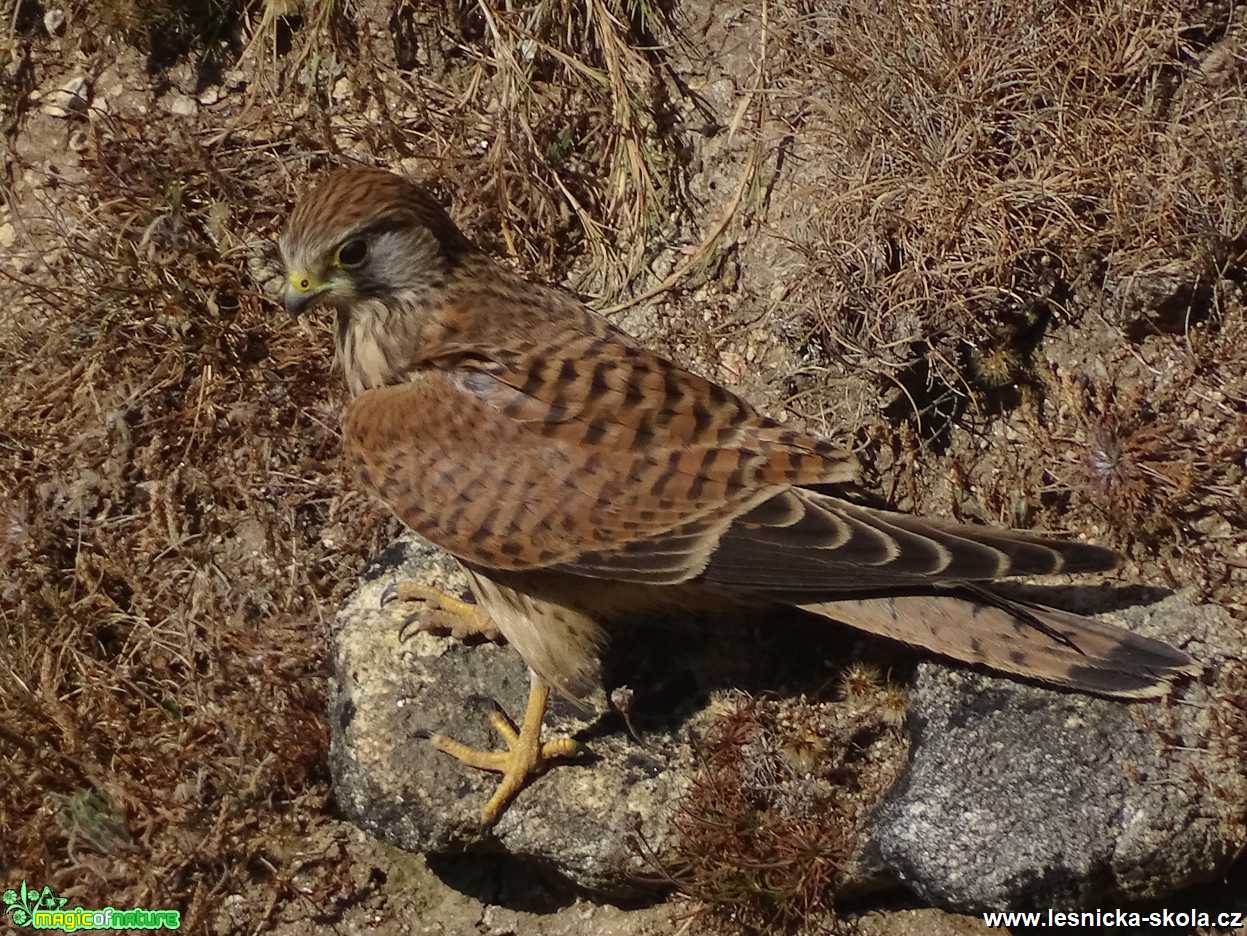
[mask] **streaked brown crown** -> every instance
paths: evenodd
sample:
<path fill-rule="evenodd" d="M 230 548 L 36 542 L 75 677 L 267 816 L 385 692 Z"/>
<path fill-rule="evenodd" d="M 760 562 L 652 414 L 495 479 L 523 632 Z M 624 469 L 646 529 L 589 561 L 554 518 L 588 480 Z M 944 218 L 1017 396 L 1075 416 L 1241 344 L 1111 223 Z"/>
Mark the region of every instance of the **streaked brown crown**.
<path fill-rule="evenodd" d="M 291 214 L 281 240 L 282 251 L 288 257 L 321 254 L 352 234 L 379 225 L 407 226 L 420 225 L 428 229 L 447 255 L 457 255 L 470 251 L 472 246 L 438 202 L 420 185 L 388 171 L 362 168 L 345 168 L 331 171 L 315 186 L 302 195 Z"/>

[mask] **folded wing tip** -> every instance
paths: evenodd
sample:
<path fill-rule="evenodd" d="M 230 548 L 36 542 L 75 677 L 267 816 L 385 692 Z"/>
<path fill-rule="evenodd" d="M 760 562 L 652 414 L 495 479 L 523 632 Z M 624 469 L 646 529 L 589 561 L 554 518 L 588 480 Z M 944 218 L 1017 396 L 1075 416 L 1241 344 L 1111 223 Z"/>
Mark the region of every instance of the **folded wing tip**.
<path fill-rule="evenodd" d="M 1077 542 L 1068 542 L 1063 544 L 1062 553 L 1063 563 L 1061 572 L 1076 573 L 1108 572 L 1119 568 L 1122 563 L 1122 556 L 1114 550 L 1094 544 Z"/>
<path fill-rule="evenodd" d="M 1162 642 L 1131 635 L 1133 639 L 1120 647 L 1120 654 L 1111 653 L 1084 667 L 1072 667 L 1069 674 L 1069 685 L 1117 698 L 1130 699 L 1158 699 L 1169 695 L 1182 683 L 1199 677 L 1203 671 L 1202 665 L 1186 653 Z"/>
<path fill-rule="evenodd" d="M 1144 672 L 1098 671 L 1094 676 L 1085 672 L 1076 674 L 1077 685 L 1072 688 L 1118 699 L 1133 700 L 1157 700 L 1165 698 L 1175 692 L 1181 684 L 1198 676 L 1200 671 L 1198 665 L 1189 668 Z"/>

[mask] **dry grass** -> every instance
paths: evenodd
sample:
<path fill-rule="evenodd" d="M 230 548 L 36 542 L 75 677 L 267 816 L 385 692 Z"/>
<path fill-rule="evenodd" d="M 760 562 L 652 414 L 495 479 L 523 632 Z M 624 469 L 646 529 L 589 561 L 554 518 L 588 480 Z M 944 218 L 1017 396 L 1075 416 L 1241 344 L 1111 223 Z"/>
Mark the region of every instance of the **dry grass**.
<path fill-rule="evenodd" d="M 1240 841 L 1247 841 L 1247 811 L 1242 808 L 1242 786 L 1247 784 L 1247 772 L 1243 767 L 1247 762 L 1247 662 L 1238 659 L 1227 666 L 1219 687 L 1219 704 L 1210 709 L 1211 723 L 1208 733 L 1208 748 L 1218 766 L 1230 765 L 1224 777 L 1212 778 L 1195 769 L 1191 771 L 1190 783 L 1212 788 L 1219 800 L 1230 806 L 1222 820 Z"/>
<path fill-rule="evenodd" d="M 458 216 L 488 232 L 489 245 L 527 270 L 562 280 L 577 261 L 579 287 L 611 298 L 631 286 L 659 235 L 683 209 L 683 169 L 676 157 L 662 69 L 664 44 L 672 40 L 667 17 L 659 6 L 615 0 L 540 0 L 525 5 L 401 3 L 364 10 L 360 23 L 344 25 L 333 4 L 320 0 L 303 6 L 302 25 L 271 89 L 294 81 L 315 97 L 326 96 L 346 74 L 357 104 L 368 107 L 360 123 L 343 112 L 335 117 L 376 156 L 389 151 L 427 165 L 421 173 L 455 178 L 455 191 L 473 194 Z M 280 47 L 283 20 L 268 6 L 248 51 L 263 58 Z M 351 67 L 359 54 L 390 67 L 361 73 Z"/>
<path fill-rule="evenodd" d="M 269 243 L 295 189 L 312 170 L 348 160 L 390 165 L 427 179 L 478 241 L 533 274 L 618 298 L 686 220 L 690 142 L 669 70 L 697 63 L 678 35 L 679 8 L 611 0 L 455 4 L 310 1 L 284 16 L 277 5 L 109 0 L 72 4 L 64 38 L 54 48 L 29 4 L 18 5 L 0 83 L 14 254 L 0 265 L 0 726 L 0 833 L 8 877 L 45 883 L 74 898 L 184 909 L 190 926 L 233 927 L 221 898 L 254 929 L 284 915 L 323 928 L 354 898 L 340 859 L 304 847 L 328 816 L 322 622 L 394 527 L 343 480 L 338 467 L 338 389 L 325 332 L 288 323 L 262 288 L 276 272 Z M 756 139 L 739 197 L 756 218 L 771 197 L 810 208 L 801 229 L 774 232 L 800 261 L 774 317 L 810 367 L 776 379 L 811 424 L 862 421 L 866 465 L 900 503 L 943 513 L 972 511 L 950 491 L 977 490 L 976 517 L 1005 523 L 1098 531 L 1142 561 L 1143 577 L 1190 584 L 1245 615 L 1247 352 L 1242 47 L 1223 47 L 1227 12 L 1175 2 L 1017 5 L 856 0 L 827 12 L 770 3 L 765 38 L 742 80 L 768 119 L 719 118 Z M 851 818 L 820 792 L 818 801 L 846 824 L 814 825 L 742 772 L 740 748 L 787 732 L 768 703 L 749 703 L 707 748 L 702 811 L 683 814 L 689 855 L 721 854 L 725 860 L 678 869 L 719 919 L 781 929 L 828 905 Z M 67 62 L 90 72 L 116 64 L 149 109 L 57 124 L 30 105 L 29 91 L 64 80 Z M 246 88 L 195 121 L 171 119 L 156 102 L 174 76 L 185 90 L 217 86 L 240 56 Z M 183 51 L 173 64 L 154 54 L 153 36 L 170 35 Z"/>
<path fill-rule="evenodd" d="M 457 196 L 456 212 L 470 230 L 502 231 L 494 247 L 540 272 L 560 276 L 583 254 L 602 283 L 622 287 L 639 263 L 632 249 L 670 204 L 652 108 L 653 65 L 641 32 L 661 27 L 657 14 L 610 4 L 540 4 L 522 11 L 398 4 L 391 20 L 357 8 L 310 3 L 299 17 L 274 17 L 276 6 L 111 0 L 72 7 L 61 50 L 49 48 L 38 18 L 23 18 L 15 41 L 39 67 L 6 71 L 9 125 L 32 134 L 11 139 L 8 195 L 17 245 L 3 271 L 0 367 L 6 374 L 0 420 L 0 823 L 6 879 L 28 878 L 84 903 L 180 907 L 189 931 L 288 918 L 323 926 L 354 899 L 354 885 L 320 826 L 329 812 L 323 624 L 395 527 L 380 509 L 349 488 L 338 469 L 340 378 L 333 373 L 327 324 L 294 326 L 262 288 L 276 272 L 271 241 L 306 171 L 353 158 L 407 166 Z M 116 60 L 148 114 L 128 112 L 96 87 L 92 115 L 60 124 L 24 104 L 31 83 L 53 74 L 66 47 L 85 60 Z M 249 84 L 241 106 L 195 123 L 165 117 L 155 97 L 174 80 L 198 89 L 222 81 L 223 66 L 247 52 Z M 428 73 L 403 55 L 434 55 L 440 74 Z M 177 44 L 176 75 L 162 73 L 167 42 Z M 74 159 L 64 166 L 62 128 L 73 134 Z"/>
<path fill-rule="evenodd" d="M 104 36 L 112 36 L 133 45 L 146 55 L 148 68 L 155 73 L 174 64 L 189 54 L 201 64 L 224 65 L 240 19 L 254 3 L 247 0 L 102 0 L 92 4 L 70 3 L 71 13 L 90 20 Z"/>
<path fill-rule="evenodd" d="M 700 742 L 697 769 L 691 786 L 680 799 L 672 821 L 679 835 L 672 853 L 656 856 L 638 843 L 651 866 L 695 906 L 691 919 L 699 932 L 744 934 L 823 933 L 842 931 L 835 907 L 837 883 L 849 875 L 849 865 L 859 845 L 860 827 L 876 798 L 894 779 L 882 766 L 900 764 L 895 713 L 887 708 L 893 686 L 863 664 L 845 673 L 844 682 L 855 687 L 843 706 L 818 705 L 803 699 L 758 699 L 738 692 L 723 700 L 723 709 Z"/>
<path fill-rule="evenodd" d="M 1087 4 L 860 2 L 831 12 L 773 11 L 775 99 L 802 128 L 797 193 L 811 205 L 800 233 L 784 235 L 797 258 L 785 301 L 773 313 L 808 367 L 783 382 L 794 410 L 819 424 L 865 426 L 857 438 L 870 471 L 888 494 L 910 509 L 972 511 L 988 522 L 1087 531 L 1147 562 L 1160 559 L 1167 584 L 1198 584 L 1205 598 L 1224 597 L 1228 559 L 1247 549 L 1242 439 L 1247 435 L 1247 210 L 1243 24 L 1233 8 L 1171 0 L 1142 6 L 1110 0 Z M 1010 447 L 997 434 L 1002 414 L 1009 418 Z M 1247 612 L 1240 575 L 1231 602 Z M 979 505 L 961 496 L 973 485 Z"/>
<path fill-rule="evenodd" d="M 1244 259 L 1243 194 L 1237 183 L 1247 145 L 1235 138 L 1241 125 L 1240 81 L 1215 81 L 1196 64 L 1225 31 L 1230 10 L 1172 0 L 1143 6 L 1110 0 L 1078 5 L 1055 0 L 1025 7 L 1004 3 L 862 3 L 834 12 L 788 16 L 781 45 L 800 50 L 780 86 L 800 95 L 825 82 L 828 91 L 809 101 L 811 161 L 826 161 L 826 174 L 809 193 L 819 206 L 804 240 L 813 281 L 794 299 L 804 308 L 818 291 L 825 297 L 814 303 L 829 352 L 858 368 L 898 372 L 915 364 L 915 355 L 939 353 L 935 368 L 947 382 L 957 382 L 962 341 L 987 342 L 1043 307 L 1059 318 L 1069 315 L 1069 294 L 1084 277 L 1099 277 L 1098 287 L 1180 260 L 1212 290 L 1195 312 L 1206 315 Z"/>
<path fill-rule="evenodd" d="M 587 249 L 599 288 L 616 289 L 640 273 L 645 247 L 679 199 L 680 171 L 658 131 L 660 82 L 654 48 L 666 29 L 658 8 L 604 1 L 542 0 L 528 8 L 506 10 L 479 3 L 466 15 L 461 27 L 466 36 L 481 32 L 483 41 L 475 45 L 468 83 L 477 109 L 502 115 L 487 139 L 484 166 L 507 252 L 527 268 L 557 267 L 559 260 L 549 254 L 553 243 L 566 250 L 566 240 L 534 239 L 531 229 L 549 230 L 554 224 L 585 239 L 573 249 Z"/>
<path fill-rule="evenodd" d="M 327 795 L 327 740 L 320 621 L 342 596 L 384 530 L 374 509 L 342 487 L 336 469 L 336 421 L 323 389 L 332 382 L 326 341 L 273 321 L 274 308 L 247 283 L 247 243 L 274 226 L 284 193 L 266 191 L 254 157 L 210 158 L 189 135 L 161 134 L 158 147 L 141 126 L 119 121 L 98 125 L 79 181 L 61 183 L 21 220 L 33 243 L 58 243 L 54 251 L 28 258 L 29 272 L 5 272 L 21 299 L 6 321 L 0 355 L 10 373 L 0 415 L 4 454 L 0 474 L 9 522 L 3 555 L 0 718 L 10 733 L 0 804 L 10 872 L 89 902 L 105 894 L 117 904 L 182 906 L 193 928 L 211 902 L 247 889 L 276 839 L 291 835 Z"/>

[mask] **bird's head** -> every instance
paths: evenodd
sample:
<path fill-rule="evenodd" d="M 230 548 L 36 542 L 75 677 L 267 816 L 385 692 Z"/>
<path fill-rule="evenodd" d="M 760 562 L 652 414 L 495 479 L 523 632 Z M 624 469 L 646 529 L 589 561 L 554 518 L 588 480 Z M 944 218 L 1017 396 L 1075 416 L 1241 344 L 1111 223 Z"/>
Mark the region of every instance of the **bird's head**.
<path fill-rule="evenodd" d="M 378 170 L 353 168 L 331 172 L 299 199 L 278 242 L 286 272 L 284 295 L 286 309 L 295 316 L 321 303 L 346 311 L 363 299 L 378 298 L 383 301 L 406 290 L 427 288 L 444 281 L 448 270 L 472 247 L 441 207 L 423 188 L 394 173 Z"/>

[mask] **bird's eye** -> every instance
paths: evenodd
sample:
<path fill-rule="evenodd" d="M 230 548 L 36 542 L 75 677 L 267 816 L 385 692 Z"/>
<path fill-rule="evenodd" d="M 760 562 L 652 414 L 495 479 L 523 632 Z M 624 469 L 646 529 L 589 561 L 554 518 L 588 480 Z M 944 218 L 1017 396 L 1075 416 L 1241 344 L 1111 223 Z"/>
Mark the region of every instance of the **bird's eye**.
<path fill-rule="evenodd" d="M 363 263 L 367 255 L 367 246 L 364 240 L 356 239 L 348 242 L 339 249 L 337 255 L 337 262 L 340 266 L 349 268 L 358 266 Z"/>

